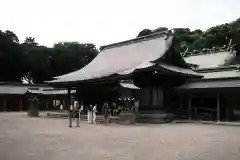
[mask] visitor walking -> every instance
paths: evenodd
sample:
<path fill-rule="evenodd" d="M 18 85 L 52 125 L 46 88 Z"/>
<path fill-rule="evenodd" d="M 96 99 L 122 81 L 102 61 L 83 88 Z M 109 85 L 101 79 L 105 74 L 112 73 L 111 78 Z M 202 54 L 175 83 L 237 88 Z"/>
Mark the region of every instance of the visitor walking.
<path fill-rule="evenodd" d="M 95 124 L 96 124 L 96 115 L 97 109 L 97 105 L 96 103 L 93 107 L 92 114 L 92 119 L 93 119 L 92 123 Z"/>
<path fill-rule="evenodd" d="M 80 127 L 80 107 L 78 101 L 74 101 L 74 105 L 75 115 L 74 115 L 76 119 L 76 127 Z"/>
<path fill-rule="evenodd" d="M 91 104 L 90 104 L 88 108 L 88 116 L 87 114 L 88 123 L 91 124 L 92 122 L 92 110 L 93 108 Z"/>
<path fill-rule="evenodd" d="M 63 105 L 61 103 L 60 108 L 60 112 L 63 112 Z"/>
<path fill-rule="evenodd" d="M 108 122 L 109 110 L 108 104 L 109 103 L 105 102 L 103 108 L 104 106 L 104 114 L 105 124 L 109 123 Z"/>
<path fill-rule="evenodd" d="M 80 106 L 79 117 L 79 119 L 82 120 L 81 115 L 82 117 L 81 112 L 83 112 L 84 108 L 83 104 L 82 103 Z"/>
<path fill-rule="evenodd" d="M 69 113 L 69 127 L 72 127 L 72 122 L 73 114 L 74 110 L 73 112 L 74 108 L 73 110 L 73 106 L 74 105 L 70 104 Z"/>

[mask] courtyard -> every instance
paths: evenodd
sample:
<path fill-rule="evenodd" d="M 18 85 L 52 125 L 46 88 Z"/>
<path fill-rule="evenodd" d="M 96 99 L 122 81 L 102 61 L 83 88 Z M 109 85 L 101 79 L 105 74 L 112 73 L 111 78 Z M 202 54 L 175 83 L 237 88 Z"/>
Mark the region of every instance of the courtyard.
<path fill-rule="evenodd" d="M 108 125 L 96 124 L 98 125 L 92 125 L 82 122 L 80 128 L 68 128 L 68 119 L 52 119 L 43 117 L 35 118 L 28 118 L 25 113 L 0 113 L 0 160 L 81 160 L 133 160 L 220 160 L 240 160 L 240 127 L 221 126 L 215 125 L 191 124 L 174 124 L 148 125 L 142 124 L 134 126 L 128 126 L 112 124 Z"/>

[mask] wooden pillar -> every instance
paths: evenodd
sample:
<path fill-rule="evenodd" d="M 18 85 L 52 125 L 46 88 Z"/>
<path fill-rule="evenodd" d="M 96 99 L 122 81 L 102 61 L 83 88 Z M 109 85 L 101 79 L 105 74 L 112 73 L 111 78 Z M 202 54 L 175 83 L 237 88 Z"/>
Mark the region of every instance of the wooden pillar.
<path fill-rule="evenodd" d="M 5 97 L 3 100 L 3 111 L 7 111 L 7 99 Z"/>
<path fill-rule="evenodd" d="M 63 108 L 65 111 L 66 105 L 66 98 L 64 96 L 63 103 Z"/>
<path fill-rule="evenodd" d="M 217 121 L 220 121 L 220 96 L 218 94 L 217 99 Z"/>
<path fill-rule="evenodd" d="M 20 105 L 19 110 L 22 111 L 23 109 L 23 105 L 22 96 L 20 99 Z"/>
<path fill-rule="evenodd" d="M 70 108 L 72 102 L 71 101 L 71 88 L 68 88 L 68 95 L 67 93 L 68 100 L 68 104 L 69 118 L 69 127 L 72 127 L 72 112 Z"/>
<path fill-rule="evenodd" d="M 46 95 L 45 100 L 45 105 L 47 111 L 48 109 L 48 97 Z"/>
<path fill-rule="evenodd" d="M 191 105 L 192 97 L 190 95 L 188 98 L 188 108 L 189 120 L 192 120 L 192 105 L 191 107 L 192 103 Z"/>
<path fill-rule="evenodd" d="M 226 121 L 230 120 L 229 119 L 228 116 L 229 118 L 229 110 L 228 112 L 229 108 L 227 107 L 225 108 L 226 114 L 225 112 L 226 116 Z"/>
<path fill-rule="evenodd" d="M 60 97 L 60 105 L 63 105 L 63 99 L 64 98 Z"/>

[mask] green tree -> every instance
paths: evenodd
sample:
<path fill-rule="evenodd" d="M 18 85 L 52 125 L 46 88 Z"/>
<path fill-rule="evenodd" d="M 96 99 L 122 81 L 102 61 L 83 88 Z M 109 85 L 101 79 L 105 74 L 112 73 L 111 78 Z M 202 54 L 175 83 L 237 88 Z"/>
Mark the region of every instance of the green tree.
<path fill-rule="evenodd" d="M 15 43 L 19 43 L 19 40 L 16 34 L 11 31 L 7 30 L 4 32 L 4 34 L 6 37 L 6 38 L 11 39 L 9 40 Z"/>
<path fill-rule="evenodd" d="M 30 37 L 26 37 L 26 39 L 25 39 L 23 44 L 30 46 L 38 46 L 38 44 L 35 39 L 36 38 Z"/>
<path fill-rule="evenodd" d="M 98 53 L 98 51 L 95 45 L 93 44 L 83 44 L 76 42 L 61 42 L 54 45 L 54 53 L 51 58 L 51 62 L 52 70 L 54 70 L 54 74 L 57 76 L 68 73 L 71 71 L 73 71 L 77 70 L 81 68 L 93 60 Z"/>
<path fill-rule="evenodd" d="M 20 44 L 17 43 L 18 41 L 17 35 L 10 31 L 6 31 L 4 32 L 0 30 L 0 71 L 1 75 L 0 77 L 0 81 L 19 81 L 19 79 L 23 74 L 25 71 L 24 57 L 24 53 L 20 45 Z"/>
<path fill-rule="evenodd" d="M 153 33 L 152 30 L 148 29 L 144 29 L 138 33 L 137 37 L 145 36 Z"/>

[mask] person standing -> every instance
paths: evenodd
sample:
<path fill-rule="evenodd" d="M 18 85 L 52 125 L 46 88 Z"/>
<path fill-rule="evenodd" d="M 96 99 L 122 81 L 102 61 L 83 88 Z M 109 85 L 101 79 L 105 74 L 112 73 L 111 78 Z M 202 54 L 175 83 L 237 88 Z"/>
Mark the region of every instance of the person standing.
<path fill-rule="evenodd" d="M 105 102 L 103 108 L 104 106 L 104 114 L 105 124 L 109 123 L 108 122 L 108 118 L 109 114 L 107 113 L 109 113 L 109 109 L 108 104 L 109 103 Z"/>
<path fill-rule="evenodd" d="M 80 109 L 78 101 L 74 101 L 75 117 L 76 119 L 76 127 L 80 127 L 80 118 L 79 113 L 80 115 Z"/>
<path fill-rule="evenodd" d="M 81 112 L 83 112 L 84 108 L 83 104 L 81 104 L 79 114 L 79 119 L 82 120 L 81 116 Z"/>
<path fill-rule="evenodd" d="M 91 124 L 92 122 L 92 110 L 93 108 L 91 104 L 90 104 L 88 108 L 88 113 L 87 117 L 88 119 L 88 123 Z"/>
<path fill-rule="evenodd" d="M 60 104 L 60 112 L 63 112 L 63 106 L 64 105 Z"/>
<path fill-rule="evenodd" d="M 96 115 L 97 109 L 97 105 L 96 103 L 93 107 L 92 114 L 92 123 L 95 124 L 96 124 Z"/>
<path fill-rule="evenodd" d="M 74 105 L 70 104 L 69 111 L 69 127 L 72 127 L 72 123 L 73 113 L 73 106 Z"/>

